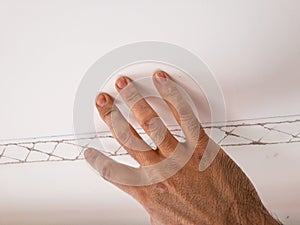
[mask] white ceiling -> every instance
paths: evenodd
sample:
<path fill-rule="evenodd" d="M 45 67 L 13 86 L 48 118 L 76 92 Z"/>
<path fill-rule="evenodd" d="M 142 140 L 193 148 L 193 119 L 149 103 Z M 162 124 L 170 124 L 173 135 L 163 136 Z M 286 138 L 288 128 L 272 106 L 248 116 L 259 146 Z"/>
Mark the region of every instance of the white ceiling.
<path fill-rule="evenodd" d="M 5 1 L 1 0 L 0 5 L 0 72 L 1 76 L 0 89 L 0 101 L 2 105 L 0 113 L 0 139 L 56 135 L 73 133 L 72 110 L 76 91 L 82 77 L 89 67 L 100 57 L 116 47 L 137 41 L 150 40 L 166 41 L 183 47 L 198 55 L 211 69 L 220 83 L 225 96 L 229 119 L 241 119 L 296 114 L 300 113 L 299 97 L 300 67 L 300 2 L 296 0 L 292 1 L 268 0 L 242 1 L 129 1 L 23 1 L 19 0 Z M 1 187 L 0 192 L 0 224 L 119 224 L 125 221 L 129 224 L 147 224 L 148 219 L 142 208 L 129 197 L 101 179 L 82 161 L 72 162 L 21 164 L 0 166 Z M 300 223 L 300 179 L 298 174 L 299 144 L 283 145 L 227 149 L 230 155 L 238 162 L 254 182 L 268 208 L 287 224 L 295 225 Z M 277 153 L 276 157 L 270 157 Z"/>

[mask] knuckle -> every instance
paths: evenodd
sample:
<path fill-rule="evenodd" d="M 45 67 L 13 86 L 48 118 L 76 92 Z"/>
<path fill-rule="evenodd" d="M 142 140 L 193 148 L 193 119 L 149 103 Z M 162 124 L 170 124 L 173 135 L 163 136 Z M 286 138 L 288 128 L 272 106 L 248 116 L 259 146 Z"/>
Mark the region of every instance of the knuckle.
<path fill-rule="evenodd" d="M 187 126 L 191 126 L 191 128 L 196 127 L 198 127 L 199 123 L 198 119 L 196 117 L 191 109 L 187 107 L 181 107 L 178 111 L 179 119 L 181 123 L 185 123 Z"/>
<path fill-rule="evenodd" d="M 103 120 L 104 121 L 108 124 L 113 120 L 116 120 L 118 110 L 116 110 L 118 109 L 114 106 L 107 108 L 102 111 L 101 113 L 101 117 Z"/>
<path fill-rule="evenodd" d="M 193 113 L 191 108 L 187 105 L 185 104 L 181 104 L 178 109 L 179 115 L 181 115 L 183 117 L 193 117 Z"/>
<path fill-rule="evenodd" d="M 153 121 L 151 117 L 152 116 L 145 116 L 147 117 L 143 117 L 140 121 L 140 124 L 145 131 L 150 132 L 151 132 L 151 128 L 152 130 L 154 126 L 153 125 Z"/>
<path fill-rule="evenodd" d="M 103 109 L 101 113 L 101 116 L 104 121 L 106 121 L 108 117 L 110 117 L 112 113 L 114 110 L 113 108 L 105 108 L 107 109 Z"/>
<path fill-rule="evenodd" d="M 105 180 L 109 180 L 111 176 L 111 170 L 112 164 L 109 159 L 103 159 L 102 157 L 98 157 L 96 161 L 97 168 L 96 168 L 102 178 L 103 177 Z"/>
<path fill-rule="evenodd" d="M 167 185 L 166 185 L 162 183 L 157 183 L 155 186 L 155 190 L 160 194 L 168 193 L 169 190 L 168 189 Z"/>
<path fill-rule="evenodd" d="M 130 86 L 126 88 L 121 92 L 122 97 L 130 107 L 132 106 L 139 101 L 142 97 L 133 86 Z"/>
<path fill-rule="evenodd" d="M 128 132 L 129 131 L 123 129 L 122 131 L 116 133 L 117 138 L 121 145 L 129 147 L 131 147 L 127 145 L 130 145 L 132 136 L 132 134 Z"/>
<path fill-rule="evenodd" d="M 201 125 L 199 124 L 188 124 L 187 126 L 189 130 L 189 134 L 187 138 L 187 140 L 198 140 L 199 138 L 200 133 L 201 129 Z"/>
<path fill-rule="evenodd" d="M 111 175 L 110 171 L 111 173 L 110 167 L 109 169 L 106 165 L 106 167 L 103 167 L 101 171 L 101 175 L 105 180 L 109 180 L 110 178 L 110 173 Z"/>
<path fill-rule="evenodd" d="M 177 89 L 174 87 L 169 87 L 171 88 L 167 88 L 164 94 L 164 97 L 171 102 L 176 102 L 180 100 L 181 98 L 180 93 L 178 93 Z"/>
<path fill-rule="evenodd" d="M 140 95 L 136 92 L 131 92 L 133 93 L 128 93 L 128 94 L 124 96 L 126 101 L 132 104 L 133 104 L 137 101 L 139 100 Z"/>
<path fill-rule="evenodd" d="M 196 117 L 191 113 L 186 113 L 188 114 L 180 114 L 180 117 L 179 118 L 182 125 L 184 125 L 190 129 L 195 129 L 193 128 L 198 127 L 199 123 Z"/>

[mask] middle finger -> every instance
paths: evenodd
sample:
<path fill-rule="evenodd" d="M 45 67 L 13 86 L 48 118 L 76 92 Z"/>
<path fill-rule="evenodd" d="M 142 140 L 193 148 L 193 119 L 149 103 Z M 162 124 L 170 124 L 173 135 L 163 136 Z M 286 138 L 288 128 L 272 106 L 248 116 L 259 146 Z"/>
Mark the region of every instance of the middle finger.
<path fill-rule="evenodd" d="M 177 140 L 171 133 L 167 128 L 154 110 L 142 96 L 138 91 L 135 86 L 131 79 L 127 77 L 120 77 L 116 82 L 116 88 L 120 94 L 122 98 L 131 110 L 138 122 L 147 134 L 157 146 L 159 151 L 165 156 L 169 156 L 175 149 L 178 144 Z"/>

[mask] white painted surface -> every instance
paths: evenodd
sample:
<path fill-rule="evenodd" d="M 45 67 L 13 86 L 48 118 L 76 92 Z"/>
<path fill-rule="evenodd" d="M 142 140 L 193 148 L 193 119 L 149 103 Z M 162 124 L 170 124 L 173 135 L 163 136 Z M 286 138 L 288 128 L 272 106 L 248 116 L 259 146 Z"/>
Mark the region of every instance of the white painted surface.
<path fill-rule="evenodd" d="M 76 90 L 82 76 L 93 62 L 113 48 L 136 41 L 149 40 L 165 41 L 179 45 L 192 51 L 208 64 L 221 84 L 226 100 L 229 119 L 251 118 L 300 113 L 299 97 L 300 47 L 300 1 L 265 0 L 261 1 L 156 1 L 20 1 L 0 1 L 0 76 L 0 99 L 2 106 L 0 112 L 0 139 L 72 133 L 72 108 Z M 99 178 L 82 161 L 69 163 L 46 163 L 6 166 L 0 168 L 1 187 L 0 192 L 0 224 L 125 224 L 146 224 L 148 220 L 142 208 L 130 198 Z M 247 172 L 257 187 L 269 209 L 288 224 L 295 225 L 300 223 L 300 181 L 298 173 L 299 144 L 263 148 L 230 150 L 229 152 Z M 275 151 L 279 153 L 278 157 L 268 157 Z"/>

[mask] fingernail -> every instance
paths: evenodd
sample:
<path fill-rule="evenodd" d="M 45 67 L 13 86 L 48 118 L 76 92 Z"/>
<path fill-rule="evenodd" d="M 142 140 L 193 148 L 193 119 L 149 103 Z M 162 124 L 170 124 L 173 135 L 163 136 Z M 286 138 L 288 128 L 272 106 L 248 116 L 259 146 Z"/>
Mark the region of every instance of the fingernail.
<path fill-rule="evenodd" d="M 116 83 L 116 86 L 120 89 L 124 89 L 122 88 L 126 87 L 127 83 L 127 80 L 123 77 L 122 77 L 118 79 Z"/>
<path fill-rule="evenodd" d="M 155 73 L 155 77 L 158 82 L 163 83 L 167 81 L 167 77 L 165 72 L 163 71 L 158 71 Z"/>
<path fill-rule="evenodd" d="M 103 107 L 107 102 L 106 97 L 102 94 L 100 94 L 97 98 L 96 104 L 100 107 Z"/>

